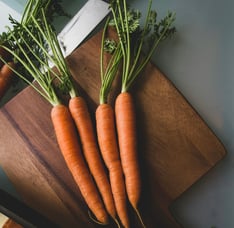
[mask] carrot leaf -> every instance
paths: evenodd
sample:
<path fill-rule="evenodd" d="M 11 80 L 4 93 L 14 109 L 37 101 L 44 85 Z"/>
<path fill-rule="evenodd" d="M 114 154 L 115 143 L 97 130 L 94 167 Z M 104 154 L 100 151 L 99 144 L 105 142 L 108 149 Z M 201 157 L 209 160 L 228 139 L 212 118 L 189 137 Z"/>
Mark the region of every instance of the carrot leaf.
<path fill-rule="evenodd" d="M 55 79 L 69 92 L 71 96 L 75 96 L 76 92 L 70 79 L 70 73 L 66 62 L 61 50 L 55 33 L 52 27 L 48 22 L 43 8 L 36 13 L 41 16 L 36 18 L 34 14 L 28 16 L 27 7 L 23 17 L 27 18 L 27 23 L 23 21 L 18 22 L 12 18 L 11 20 L 13 24 L 13 29 L 8 28 L 8 33 L 14 44 L 13 48 L 3 44 L 0 45 L 10 53 L 18 64 L 17 71 L 16 69 L 12 69 L 16 74 L 18 76 L 31 86 L 48 101 L 53 105 L 59 104 L 60 102 L 56 94 L 54 86 L 54 81 Z M 24 75 L 24 72 L 27 72 L 33 80 Z M 27 6 L 35 11 L 36 5 L 33 9 L 31 4 Z M 51 68 L 51 64 L 57 68 Z M 20 71 L 23 67 L 24 71 Z M 36 82 L 36 86 L 34 82 Z"/>
<path fill-rule="evenodd" d="M 150 60 L 150 59 L 161 41 L 162 41 L 173 35 L 176 31 L 174 26 L 171 26 L 175 20 L 175 13 L 170 12 L 162 19 L 158 22 L 157 16 L 157 12 L 151 9 L 152 7 L 152 0 L 149 0 L 146 16 L 145 22 L 143 27 L 140 26 L 141 13 L 137 10 L 131 9 L 127 6 L 126 0 L 121 1 L 117 0 L 112 0 L 110 4 L 111 11 L 113 16 L 113 20 L 111 22 L 112 26 L 115 26 L 120 41 L 123 58 L 122 85 L 122 92 L 128 91 L 130 87 Z"/>
<path fill-rule="evenodd" d="M 120 65 L 122 57 L 121 48 L 120 43 L 113 40 L 114 39 L 106 38 L 106 33 L 110 22 L 110 18 L 109 17 L 106 21 L 103 31 L 102 35 L 100 59 L 101 82 L 100 94 L 99 96 L 100 104 L 107 103 L 109 92 L 110 94 L 111 87 Z M 105 52 L 111 54 L 111 56 L 106 67 L 104 67 L 104 54 Z"/>

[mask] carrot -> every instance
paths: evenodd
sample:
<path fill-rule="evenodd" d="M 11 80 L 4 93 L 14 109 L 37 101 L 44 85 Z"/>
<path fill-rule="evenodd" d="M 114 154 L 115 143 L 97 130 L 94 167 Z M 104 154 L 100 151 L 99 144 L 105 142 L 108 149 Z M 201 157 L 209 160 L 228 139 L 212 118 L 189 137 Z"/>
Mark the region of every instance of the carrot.
<path fill-rule="evenodd" d="M 131 94 L 127 92 L 119 94 L 116 99 L 115 108 L 116 122 L 120 154 L 123 170 L 125 177 L 126 188 L 128 197 L 131 204 L 136 209 L 140 197 L 141 185 L 139 167 L 137 156 L 137 143 L 136 134 L 135 113 L 134 109 L 133 100 Z"/>
<path fill-rule="evenodd" d="M 8 64 L 3 65 L 2 69 L 1 67 L 0 76 L 0 99 L 2 98 L 8 89 L 11 83 L 13 76 L 13 72 L 10 67 L 14 68 L 14 64 L 13 62 L 9 62 Z"/>
<path fill-rule="evenodd" d="M 125 178 L 125 182 L 128 199 L 136 213 L 143 227 L 146 227 L 143 221 L 138 208 L 138 204 L 140 199 L 141 191 L 141 181 L 137 150 L 137 139 L 136 120 L 134 107 L 132 95 L 128 92 L 122 92 L 117 96 L 115 104 L 115 108 L 116 124 L 118 139 L 120 154 L 121 161 Z"/>
<path fill-rule="evenodd" d="M 101 152 L 105 163 L 109 171 L 110 180 L 112 191 L 114 198 L 116 209 L 119 217 L 124 227 L 129 227 L 129 221 L 127 209 L 127 199 L 126 195 L 124 179 L 119 154 L 115 130 L 115 125 L 114 112 L 112 107 L 108 104 L 100 104 L 96 111 L 96 120 L 97 132 L 98 140 Z"/>
<path fill-rule="evenodd" d="M 130 9 L 127 5 L 127 0 L 121 1 L 112 1 L 110 7 L 112 14 L 115 28 L 117 32 L 123 57 L 122 72 L 121 93 L 116 97 L 115 108 L 116 122 L 121 161 L 125 178 L 127 194 L 130 202 L 137 214 L 143 227 L 145 226 L 137 208 L 140 197 L 141 185 L 137 152 L 137 147 L 135 115 L 133 100 L 129 90 L 134 82 L 146 66 L 160 42 L 171 36 L 175 32 L 175 28 L 171 26 L 175 18 L 175 13 L 168 12 L 167 16 L 159 21 L 157 19 L 157 12 L 151 9 L 152 5 L 152 0 L 149 0 L 145 21 L 142 28 L 140 22 L 141 14 L 138 10 Z M 144 55 L 141 54 L 144 47 Z"/>
<path fill-rule="evenodd" d="M 109 22 L 109 17 L 104 27 L 102 35 L 101 51 L 100 56 L 100 67 L 101 85 L 99 95 L 99 101 L 100 103 L 96 110 L 96 122 L 97 134 L 98 142 L 103 159 L 108 169 L 111 187 L 118 216 L 120 220 L 124 227 L 130 227 L 130 222 L 128 217 L 127 202 L 127 198 L 123 173 L 119 153 L 116 134 L 114 112 L 112 106 L 108 103 L 108 99 L 113 81 L 118 72 L 118 68 L 121 62 L 121 58 L 122 58 L 120 45 L 115 45 L 115 41 L 105 38 Z M 105 67 L 104 61 L 104 57 L 107 57 L 107 63 Z M 104 50 L 112 55 L 104 55 Z"/>
<path fill-rule="evenodd" d="M 62 153 L 68 167 L 74 178 L 74 179 L 79 187 L 82 194 L 88 206 L 93 213 L 100 222 L 104 224 L 108 223 L 108 216 L 105 210 L 95 185 L 86 165 L 81 152 L 80 146 L 78 142 L 75 127 L 70 113 L 67 107 L 61 104 L 53 107 L 51 113 L 51 117 L 56 135 L 57 140 Z"/>
<path fill-rule="evenodd" d="M 113 197 L 109 180 L 108 179 L 104 165 L 101 159 L 101 157 L 96 140 L 94 131 L 89 111 L 86 103 L 84 99 L 80 96 L 75 96 L 69 100 L 69 109 L 71 113 L 72 117 L 76 124 L 80 138 L 84 155 L 85 158 L 89 167 L 90 171 L 93 176 L 102 197 L 105 206 L 108 212 L 112 217 L 114 219 L 116 219 L 116 211 Z"/>
<path fill-rule="evenodd" d="M 3 59 L 7 61 L 10 55 L 4 48 L 0 47 L 0 55 Z M 0 66 L 1 68 L 4 64 L 4 62 L 0 60 Z"/>

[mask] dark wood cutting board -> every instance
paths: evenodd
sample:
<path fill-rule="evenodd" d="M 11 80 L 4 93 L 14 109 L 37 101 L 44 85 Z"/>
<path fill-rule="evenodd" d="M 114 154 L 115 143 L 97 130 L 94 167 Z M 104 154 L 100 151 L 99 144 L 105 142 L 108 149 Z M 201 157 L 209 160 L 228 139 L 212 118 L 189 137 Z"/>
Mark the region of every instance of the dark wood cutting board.
<path fill-rule="evenodd" d="M 140 203 L 140 209 L 147 227 L 180 227 L 171 214 L 169 208 L 173 201 L 189 188 L 222 159 L 226 153 L 222 144 L 192 107 L 167 78 L 154 66 L 154 65 L 149 64 L 143 74 L 132 88 L 132 93 L 135 99 L 138 133 L 139 157 L 143 183 L 142 197 Z M 66 167 L 57 145 L 50 118 L 51 105 L 41 98 L 32 88 L 28 87 L 19 94 L 3 107 L 0 112 L 0 163 L 22 198 L 28 205 L 39 211 L 63 227 L 99 227 L 94 224 L 87 215 L 87 208 L 82 199 L 79 191 Z M 75 51 L 72 55 L 67 58 L 71 71 L 83 96 L 87 99 L 93 117 L 98 101 L 98 94 L 100 83 L 99 72 L 100 32 Z M 138 227 L 134 214 L 130 209 L 130 214 L 133 221 L 133 227 Z M 112 92 L 113 97 L 109 102 L 113 102 L 116 91 Z"/>

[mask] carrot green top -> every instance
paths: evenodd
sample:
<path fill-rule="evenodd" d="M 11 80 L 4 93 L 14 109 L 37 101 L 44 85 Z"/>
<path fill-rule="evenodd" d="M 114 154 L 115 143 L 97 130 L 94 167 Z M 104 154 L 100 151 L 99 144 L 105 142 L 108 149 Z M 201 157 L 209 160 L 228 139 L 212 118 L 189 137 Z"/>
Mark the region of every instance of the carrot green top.
<path fill-rule="evenodd" d="M 122 92 L 128 91 L 129 88 L 145 66 L 149 61 L 155 50 L 160 42 L 170 36 L 175 32 L 175 28 L 171 26 L 175 19 L 175 14 L 170 12 L 160 21 L 157 20 L 157 13 L 155 10 L 151 10 L 152 0 L 149 0 L 149 2 L 145 22 L 143 28 L 141 28 L 140 23 L 141 14 L 140 11 L 131 9 L 127 7 L 126 0 L 112 0 L 110 4 L 113 17 L 112 23 L 115 27 L 118 35 L 122 53 L 123 57 L 122 85 Z M 144 49 L 144 56 L 141 55 Z"/>
<path fill-rule="evenodd" d="M 70 72 L 63 55 L 58 42 L 57 37 L 54 31 L 51 26 L 46 19 L 44 9 L 41 9 L 40 13 L 41 17 L 37 18 L 32 14 L 30 17 L 30 23 L 18 23 L 18 27 L 17 36 L 15 35 L 15 31 L 8 28 L 12 38 L 15 43 L 16 49 L 12 49 L 7 46 L 0 45 L 2 47 L 10 53 L 11 53 L 17 63 L 18 63 L 33 77 L 33 81 L 37 81 L 37 85 L 26 77 L 20 70 L 20 68 L 16 69 L 11 68 L 13 72 L 31 86 L 49 102 L 53 105 L 59 104 L 60 102 L 56 94 L 53 83 L 56 78 L 59 83 L 64 89 L 70 93 L 71 97 L 78 95 L 73 85 L 70 78 Z M 56 67 L 57 71 L 50 66 L 53 65 Z M 2 57 L 0 56 L 1 60 L 6 63 Z M 33 31 L 30 30 L 33 26 Z"/>

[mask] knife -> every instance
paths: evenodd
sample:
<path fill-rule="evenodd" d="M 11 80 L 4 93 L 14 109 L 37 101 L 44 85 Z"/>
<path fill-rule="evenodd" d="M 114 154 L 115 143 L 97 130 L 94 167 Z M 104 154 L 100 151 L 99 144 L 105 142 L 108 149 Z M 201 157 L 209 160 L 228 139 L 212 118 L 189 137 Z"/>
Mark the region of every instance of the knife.
<path fill-rule="evenodd" d="M 108 14 L 110 12 L 109 5 L 108 3 L 101 0 L 88 0 L 86 3 L 75 15 L 65 26 L 62 30 L 57 36 L 59 43 L 65 57 L 66 57 L 72 53 L 84 40 Z"/>

